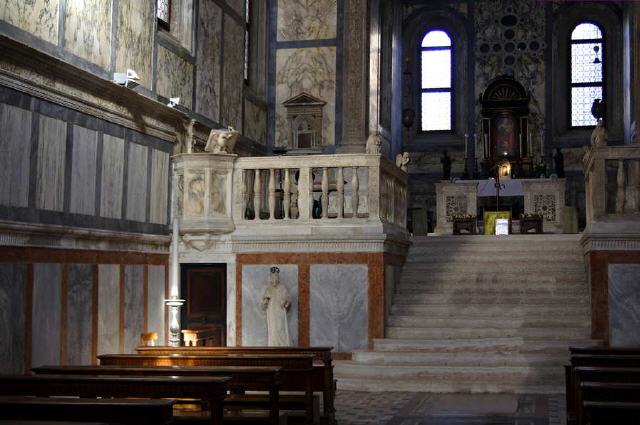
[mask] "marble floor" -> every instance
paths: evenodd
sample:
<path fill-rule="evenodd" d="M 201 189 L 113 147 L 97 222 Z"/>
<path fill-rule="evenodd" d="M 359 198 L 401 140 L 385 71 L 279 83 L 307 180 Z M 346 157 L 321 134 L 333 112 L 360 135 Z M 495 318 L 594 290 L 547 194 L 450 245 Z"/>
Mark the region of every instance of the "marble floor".
<path fill-rule="evenodd" d="M 564 424 L 564 395 L 525 395 L 503 394 L 441 394 L 400 392 L 378 393 L 339 390 L 336 397 L 336 418 L 339 425 L 364 425 L 368 424 L 385 425 L 557 425 Z"/>

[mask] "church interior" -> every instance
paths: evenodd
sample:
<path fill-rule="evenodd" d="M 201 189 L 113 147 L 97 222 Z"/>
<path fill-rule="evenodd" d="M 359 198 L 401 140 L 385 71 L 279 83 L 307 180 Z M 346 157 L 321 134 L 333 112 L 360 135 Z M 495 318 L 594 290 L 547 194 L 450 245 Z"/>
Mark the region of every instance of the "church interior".
<path fill-rule="evenodd" d="M 0 305 L 0 424 L 191 424 L 195 423 L 504 425 L 625 424 L 640 423 L 640 108 L 640 2 L 619 0 L 0 0 Z"/>

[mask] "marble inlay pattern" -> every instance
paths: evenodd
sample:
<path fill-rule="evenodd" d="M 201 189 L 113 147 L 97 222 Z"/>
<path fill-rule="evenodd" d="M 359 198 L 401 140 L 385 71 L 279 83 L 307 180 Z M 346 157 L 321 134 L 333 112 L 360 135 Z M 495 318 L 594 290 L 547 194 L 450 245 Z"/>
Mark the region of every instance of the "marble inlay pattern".
<path fill-rule="evenodd" d="M 35 263 L 33 267 L 34 278 L 33 285 L 32 335 L 32 367 L 46 365 L 60 365 L 60 341 L 61 319 L 61 268 L 60 264 L 42 263 Z"/>
<path fill-rule="evenodd" d="M 302 92 L 306 92 L 326 102 L 323 111 L 323 126 L 322 145 L 331 145 L 335 144 L 335 97 L 336 75 L 336 47 L 319 47 L 317 48 L 289 49 L 281 49 L 277 51 L 276 100 L 276 145 L 280 146 L 290 143 L 289 127 L 286 116 L 286 110 L 281 103 Z"/>
<path fill-rule="evenodd" d="M 244 28 L 231 18 L 225 16 L 224 25 L 224 41 L 223 82 L 220 117 L 221 123 L 225 126 L 230 126 L 240 130 L 242 123 L 243 76 L 244 68 L 244 54 L 242 46 L 244 45 Z"/>
<path fill-rule="evenodd" d="M 215 121 L 219 121 L 220 107 L 220 99 L 219 86 L 221 75 L 221 40 L 222 12 L 220 8 L 214 1 L 201 1 L 199 5 L 197 58 L 196 69 L 196 111 L 210 118 Z"/>
<path fill-rule="evenodd" d="M 71 188 L 70 211 L 74 213 L 90 215 L 95 215 L 95 190 L 97 151 L 97 132 L 80 126 L 74 126 L 73 133 L 72 165 L 71 168 Z"/>
<path fill-rule="evenodd" d="M 247 99 L 245 101 L 244 132 L 245 136 L 261 144 L 266 145 L 267 135 L 267 114 L 266 110 Z"/>
<path fill-rule="evenodd" d="M 242 267 L 242 345 L 249 346 L 267 346 L 267 329 L 265 312 L 261 309 L 262 296 L 267 285 L 271 266 L 277 266 L 280 270 L 280 282 L 289 288 L 292 301 L 288 314 L 289 335 L 293 346 L 298 344 L 298 267 L 294 265 L 246 265 Z"/>
<path fill-rule="evenodd" d="M 0 341 L 4 341 L 0 346 L 0 374 L 24 373 L 24 366 L 25 328 L 24 306 L 26 269 L 23 264 L 0 263 Z"/>
<path fill-rule="evenodd" d="M 0 205 L 22 207 L 26 207 L 28 203 L 28 194 L 30 167 L 29 163 L 31 147 L 30 141 L 31 133 L 32 112 L 9 105 L 0 104 L 0 182 Z"/>
<path fill-rule="evenodd" d="M 368 269 L 366 265 L 331 265 L 311 265 L 310 270 L 310 342 L 312 346 L 333 346 L 335 352 L 350 352 L 368 347 Z"/>
<path fill-rule="evenodd" d="M 123 169 L 124 165 L 124 139 L 118 138 L 105 134 L 103 138 L 103 146 L 101 182 L 100 216 L 119 219 L 122 214 Z"/>
<path fill-rule="evenodd" d="M 0 19 L 51 43 L 56 44 L 58 40 L 59 0 L 0 0 Z"/>
<path fill-rule="evenodd" d="M 337 0 L 278 0 L 278 41 L 306 40 L 319 39 L 330 39 L 336 37 L 337 7 Z"/>
<path fill-rule="evenodd" d="M 167 220 L 168 197 L 169 167 L 169 154 L 158 150 L 152 150 L 152 157 L 151 182 L 151 190 L 150 194 L 151 198 L 150 221 L 154 223 L 166 224 Z"/>
<path fill-rule="evenodd" d="M 63 210 L 65 178 L 65 161 L 67 124 L 63 121 L 45 116 L 41 114 L 39 121 L 38 152 L 36 182 L 36 207 L 40 209 L 59 211 Z"/>
<path fill-rule="evenodd" d="M 67 360 L 68 364 L 91 364 L 92 360 L 91 346 L 90 342 L 92 338 L 92 294 L 93 290 L 92 267 L 90 264 L 69 264 L 67 311 L 67 351 Z"/>
<path fill-rule="evenodd" d="M 98 277 L 98 340 L 97 351 L 98 355 L 102 354 L 119 353 L 119 319 L 120 297 L 119 293 L 120 269 L 120 265 L 103 265 L 99 265 Z"/>
<path fill-rule="evenodd" d="M 125 265 L 124 306 L 124 353 L 135 353 L 135 347 L 139 345 L 140 341 L 140 335 L 143 331 L 143 278 L 144 266 L 140 265 Z"/>
<path fill-rule="evenodd" d="M 147 182 L 147 155 L 148 147 L 130 142 L 129 147 L 127 194 L 127 211 L 126 218 L 132 220 L 140 221 L 141 222 L 145 221 L 146 210 Z"/>
<path fill-rule="evenodd" d="M 75 54 L 106 69 L 110 67 L 111 47 L 111 0 L 85 0 L 81 1 L 65 1 L 64 32 L 64 47 Z"/>
<path fill-rule="evenodd" d="M 140 77 L 140 84 L 148 88 L 151 88 L 152 66 L 151 62 L 153 43 L 152 35 L 153 29 L 153 4 L 149 2 L 136 0 L 119 0 L 117 9 L 118 19 L 116 38 L 116 47 L 115 68 L 117 72 L 125 72 L 128 68 L 136 71 Z"/>
<path fill-rule="evenodd" d="M 167 98 L 176 97 L 180 97 L 180 104 L 189 109 L 192 107 L 193 79 L 193 65 L 161 46 L 158 46 L 157 73 L 157 77 L 156 90 L 158 94 Z"/>
<path fill-rule="evenodd" d="M 640 264 L 610 264 L 608 268 L 609 291 L 609 310 L 610 344 L 614 347 L 638 347 L 640 344 L 640 334 L 638 330 L 640 326 Z"/>
<path fill-rule="evenodd" d="M 165 345 L 165 326 L 164 317 L 165 307 L 164 303 L 165 295 L 165 266 L 148 266 L 148 288 L 147 311 L 147 327 L 149 332 L 157 332 L 158 336 L 157 345 Z"/>

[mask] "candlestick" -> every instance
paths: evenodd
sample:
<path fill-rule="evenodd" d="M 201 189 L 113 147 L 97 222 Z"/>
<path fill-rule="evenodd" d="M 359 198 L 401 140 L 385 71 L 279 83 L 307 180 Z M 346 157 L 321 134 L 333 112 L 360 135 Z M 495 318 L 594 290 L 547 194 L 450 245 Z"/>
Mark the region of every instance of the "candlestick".
<path fill-rule="evenodd" d="M 169 322 L 169 345 L 175 347 L 180 346 L 181 333 L 180 330 L 180 309 L 185 300 L 179 298 L 179 233 L 178 218 L 173 218 L 173 230 L 170 251 L 171 260 L 170 281 L 170 299 L 165 299 L 165 303 L 169 308 L 170 317 Z"/>

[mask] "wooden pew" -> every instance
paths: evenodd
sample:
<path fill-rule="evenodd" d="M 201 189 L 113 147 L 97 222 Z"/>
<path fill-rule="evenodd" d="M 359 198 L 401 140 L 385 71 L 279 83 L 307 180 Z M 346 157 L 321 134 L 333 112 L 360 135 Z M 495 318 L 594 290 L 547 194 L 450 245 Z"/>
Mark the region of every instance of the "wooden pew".
<path fill-rule="evenodd" d="M 170 347 L 166 346 L 150 347 L 143 346 L 136 349 L 139 354 L 150 355 L 170 355 L 174 354 L 189 355 L 198 355 L 209 354 L 213 355 L 222 354 L 276 354 L 299 355 L 314 355 L 313 375 L 312 379 L 313 391 L 323 392 L 323 411 L 324 415 L 332 420 L 335 418 L 335 409 L 334 405 L 335 397 L 335 384 L 333 375 L 332 352 L 333 347 L 214 347 L 208 346 L 186 347 Z"/>
<path fill-rule="evenodd" d="M 62 396 L 74 396 L 82 398 L 112 397 L 119 398 L 139 397 L 156 399 L 165 398 L 199 399 L 207 404 L 210 415 L 210 423 L 217 425 L 222 425 L 222 404 L 230 377 L 131 377 L 109 376 L 47 375 L 6 375 L 0 377 L 0 396 L 35 396 L 39 397 Z"/>
<path fill-rule="evenodd" d="M 269 422 L 275 425 L 279 424 L 279 401 L 280 367 L 262 366 L 263 367 L 248 366 L 186 367 L 179 366 L 149 367 L 103 366 L 43 366 L 31 369 L 35 374 L 80 375 L 141 376 L 210 376 L 229 377 L 228 389 L 232 392 L 259 391 L 267 391 L 269 395 L 266 408 L 269 413 Z"/>
<path fill-rule="evenodd" d="M 228 366 L 272 366 L 281 367 L 280 374 L 280 391 L 304 392 L 304 409 L 307 423 L 314 423 L 316 418 L 314 414 L 313 401 L 312 373 L 314 355 L 260 354 L 246 355 L 240 354 L 234 355 L 230 354 L 208 355 L 184 355 L 180 354 L 168 355 L 118 354 L 98 355 L 101 366 L 135 366 L 139 367 L 156 366 L 187 366 L 194 367 L 205 366 L 209 367 Z"/>
<path fill-rule="evenodd" d="M 2 396 L 0 400 L 0 420 L 66 421 L 76 422 L 85 421 L 113 423 L 115 422 L 122 425 L 167 425 L 173 423 L 173 400 L 143 400 L 121 399 L 53 398 L 35 397 Z"/>

